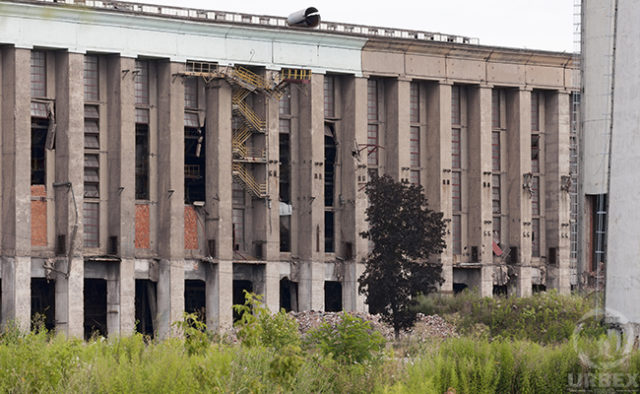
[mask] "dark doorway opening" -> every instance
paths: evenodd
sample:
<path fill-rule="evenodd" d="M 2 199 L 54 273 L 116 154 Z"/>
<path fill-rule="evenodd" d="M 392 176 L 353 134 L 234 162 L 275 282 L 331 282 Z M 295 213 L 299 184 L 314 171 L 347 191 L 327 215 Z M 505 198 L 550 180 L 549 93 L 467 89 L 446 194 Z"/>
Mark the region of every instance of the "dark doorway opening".
<path fill-rule="evenodd" d="M 532 292 L 534 293 L 538 293 L 546 291 L 546 287 L 545 285 L 541 285 L 533 284 L 532 287 Z"/>
<path fill-rule="evenodd" d="M 245 303 L 245 291 L 249 292 L 253 292 L 253 285 L 251 281 L 245 280 L 233 280 L 233 305 L 241 305 Z M 240 319 L 241 315 L 234 310 L 233 313 L 233 318 L 234 322 Z"/>
<path fill-rule="evenodd" d="M 493 288 L 493 295 L 498 296 L 507 296 L 508 294 L 508 287 L 505 285 L 494 285 Z"/>
<path fill-rule="evenodd" d="M 107 336 L 107 282 L 103 279 L 84 279 L 84 334 L 86 340 L 94 336 Z"/>
<path fill-rule="evenodd" d="M 325 281 L 324 289 L 325 291 L 325 311 L 330 312 L 338 312 L 342 310 L 342 286 L 341 282 L 333 281 Z"/>
<path fill-rule="evenodd" d="M 46 330 L 51 331 L 55 329 L 55 281 L 42 278 L 31 278 L 31 330 L 35 329 L 38 324 L 43 323 Z"/>
<path fill-rule="evenodd" d="M 286 312 L 298 310 L 298 284 L 289 280 L 288 278 L 283 278 L 280 282 L 280 309 L 284 308 Z"/>
<path fill-rule="evenodd" d="M 136 289 L 135 302 L 136 331 L 153 338 L 157 327 L 155 325 L 155 319 L 157 312 L 157 306 L 156 299 L 157 295 L 156 288 L 156 283 L 149 280 L 143 280 L 137 279 L 135 285 Z"/>
<path fill-rule="evenodd" d="M 467 286 L 469 285 L 462 283 L 453 283 L 453 288 L 454 294 L 456 294 L 460 293 L 469 287 Z"/>
<path fill-rule="evenodd" d="M 185 280 L 185 313 L 192 313 L 196 314 L 201 322 L 206 322 L 206 285 L 204 281 L 200 280 Z"/>

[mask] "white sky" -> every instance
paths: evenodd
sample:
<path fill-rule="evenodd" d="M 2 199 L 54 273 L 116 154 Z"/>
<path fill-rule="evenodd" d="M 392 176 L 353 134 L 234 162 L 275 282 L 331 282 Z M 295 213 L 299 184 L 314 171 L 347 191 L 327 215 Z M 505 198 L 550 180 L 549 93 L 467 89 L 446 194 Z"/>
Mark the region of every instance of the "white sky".
<path fill-rule="evenodd" d="M 147 3 L 224 11 L 231 11 L 284 17 L 293 12 L 309 6 L 318 8 L 322 19 L 326 21 L 403 28 L 467 36 L 479 38 L 480 44 L 573 52 L 573 8 L 574 0 L 441 0 L 437 1 L 419 0 L 383 0 L 376 3 L 372 1 L 318 0 L 305 3 L 257 0 L 224 1 L 190 0 L 147 0 L 143 1 L 129 0 L 133 2 Z"/>

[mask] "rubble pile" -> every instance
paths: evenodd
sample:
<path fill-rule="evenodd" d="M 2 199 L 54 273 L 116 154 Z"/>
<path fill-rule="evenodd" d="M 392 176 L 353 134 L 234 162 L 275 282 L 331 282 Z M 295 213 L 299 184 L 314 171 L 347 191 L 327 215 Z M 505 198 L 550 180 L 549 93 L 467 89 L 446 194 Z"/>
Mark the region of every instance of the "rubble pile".
<path fill-rule="evenodd" d="M 454 337 L 458 336 L 455 327 L 439 316 L 435 315 L 424 315 L 419 313 L 414 327 L 401 333 L 401 338 L 415 337 L 422 339 L 433 337 L 441 338 Z M 333 326 L 340 322 L 342 317 L 342 312 L 302 311 L 304 312 L 289 312 L 290 315 L 295 318 L 299 326 L 300 333 L 304 335 L 310 330 L 315 328 L 326 322 Z M 351 313 L 351 315 L 358 317 L 370 322 L 375 330 L 381 333 L 386 339 L 390 340 L 394 339 L 394 332 L 393 327 L 382 321 L 380 315 L 376 315 L 365 313 Z"/>

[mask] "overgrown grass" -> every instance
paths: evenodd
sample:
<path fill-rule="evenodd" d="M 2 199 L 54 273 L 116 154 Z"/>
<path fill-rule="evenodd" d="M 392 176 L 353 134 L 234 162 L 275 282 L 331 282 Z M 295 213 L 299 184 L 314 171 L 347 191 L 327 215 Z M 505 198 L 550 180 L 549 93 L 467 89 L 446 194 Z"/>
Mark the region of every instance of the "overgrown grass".
<path fill-rule="evenodd" d="M 596 305 L 595 298 L 576 295 L 561 295 L 554 291 L 539 293 L 527 298 L 507 297 L 483 298 L 466 291 L 456 296 L 433 294 L 420 297 L 417 310 L 425 314 L 438 314 L 456 325 L 462 335 L 493 339 L 505 338 L 512 339 L 524 339 L 543 344 L 566 342 L 571 336 L 579 320 Z M 604 332 L 596 325 L 592 325 L 587 328 L 594 337 Z"/>
<path fill-rule="evenodd" d="M 11 329 L 0 334 L 0 392 L 21 393 L 46 392 L 63 393 L 117 393 L 121 392 L 152 393 L 218 392 L 267 393 L 335 393 L 443 393 L 452 388 L 457 393 L 557 393 L 570 391 L 570 377 L 585 373 L 598 374 L 607 373 L 640 374 L 640 352 L 634 350 L 627 360 L 609 371 L 588 369 L 581 363 L 579 352 L 598 355 L 597 350 L 606 349 L 604 337 L 597 337 L 595 331 L 581 336 L 577 345 L 567 340 L 574 325 L 591 306 L 591 301 L 549 293 L 526 299 L 482 299 L 466 294 L 459 297 L 431 297 L 421 300 L 423 311 L 429 313 L 437 312 L 457 319 L 463 332 L 471 332 L 480 324 L 486 325 L 484 334 L 414 344 L 410 352 L 394 355 L 367 323 L 348 315 L 336 326 L 325 325 L 301 339 L 289 315 L 282 313 L 270 315 L 258 297 L 249 296 L 238 329 L 243 342 L 241 346 L 223 343 L 202 331 L 205 327 L 190 315 L 178 326 L 187 337 L 150 342 L 141 335 L 107 340 L 100 338 L 88 342 L 59 338 L 43 331 L 23 334 Z"/>

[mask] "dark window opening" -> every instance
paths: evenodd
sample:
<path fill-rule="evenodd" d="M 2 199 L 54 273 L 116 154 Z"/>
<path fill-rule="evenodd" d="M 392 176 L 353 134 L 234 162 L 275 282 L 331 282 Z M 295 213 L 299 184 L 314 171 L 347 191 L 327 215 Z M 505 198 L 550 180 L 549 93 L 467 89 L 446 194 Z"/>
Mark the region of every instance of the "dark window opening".
<path fill-rule="evenodd" d="M 35 329 L 39 324 L 43 323 L 46 330 L 51 331 L 55 329 L 55 281 L 42 278 L 31 278 L 31 330 Z"/>
<path fill-rule="evenodd" d="M 156 329 L 155 318 L 157 311 L 157 304 L 156 299 L 157 295 L 156 290 L 156 283 L 149 280 L 143 280 L 137 279 L 135 282 L 135 306 L 136 332 L 146 335 L 153 338 Z"/>
<path fill-rule="evenodd" d="M 205 171 L 206 167 L 205 146 L 205 134 L 202 129 L 190 127 L 185 127 L 185 154 L 184 158 L 185 162 L 184 170 L 185 188 L 185 203 L 192 203 L 195 201 L 205 201 Z"/>
<path fill-rule="evenodd" d="M 141 200 L 149 200 L 149 128 L 148 124 L 136 123 L 136 170 L 135 176 L 136 182 L 136 199 Z"/>
<path fill-rule="evenodd" d="M 279 133 L 279 184 L 280 188 L 279 193 L 280 201 L 287 203 L 290 203 L 291 198 L 290 191 L 290 141 L 289 134 L 283 133 Z"/>
<path fill-rule="evenodd" d="M 298 310 L 298 284 L 289 280 L 288 278 L 284 278 L 280 280 L 280 308 L 285 310 L 286 312 Z"/>
<path fill-rule="evenodd" d="M 607 194 L 601 194 L 596 196 L 595 200 L 595 204 L 592 205 L 594 209 L 593 215 L 594 221 L 593 243 L 594 247 L 593 252 L 593 256 L 592 271 L 597 273 L 599 268 L 605 268 L 600 266 L 605 264 L 606 260 L 607 209 Z M 603 274 L 601 271 L 599 275 Z"/>
<path fill-rule="evenodd" d="M 31 185 L 42 185 L 46 184 L 46 162 L 45 149 L 47 133 L 49 123 L 48 119 L 32 118 L 31 129 Z"/>
<path fill-rule="evenodd" d="M 325 128 L 325 150 L 324 154 L 325 156 L 324 165 L 325 175 L 324 184 L 325 206 L 330 207 L 334 206 L 334 193 L 335 173 L 336 147 L 336 143 L 333 134 L 333 125 L 326 125 Z M 328 133 L 332 135 L 326 135 Z"/>
<path fill-rule="evenodd" d="M 245 280 L 233 280 L 233 305 L 243 305 L 245 302 L 245 291 L 249 292 L 253 292 L 253 285 L 251 281 Z M 238 321 L 242 316 L 234 310 L 233 313 L 233 320 L 234 322 Z"/>
<path fill-rule="evenodd" d="M 454 294 L 458 294 L 462 292 L 469 287 L 467 286 L 469 285 L 462 283 L 453 283 L 453 288 Z"/>
<path fill-rule="evenodd" d="M 325 281 L 324 289 L 325 291 L 325 311 L 330 312 L 338 312 L 342 310 L 342 283 L 335 281 Z"/>
<path fill-rule="evenodd" d="M 206 323 L 206 285 L 204 281 L 200 280 L 185 280 L 185 313 L 192 313 L 197 315 L 199 320 Z"/>
<path fill-rule="evenodd" d="M 280 216 L 280 252 L 291 252 L 291 215 L 286 216 Z"/>
<path fill-rule="evenodd" d="M 334 243 L 335 245 L 334 222 L 334 211 L 325 211 L 325 221 L 324 219 L 325 227 L 325 252 L 329 253 L 333 253 L 335 250 Z"/>
<path fill-rule="evenodd" d="M 107 284 L 105 279 L 84 279 L 84 335 L 86 339 L 96 336 L 107 336 Z"/>

